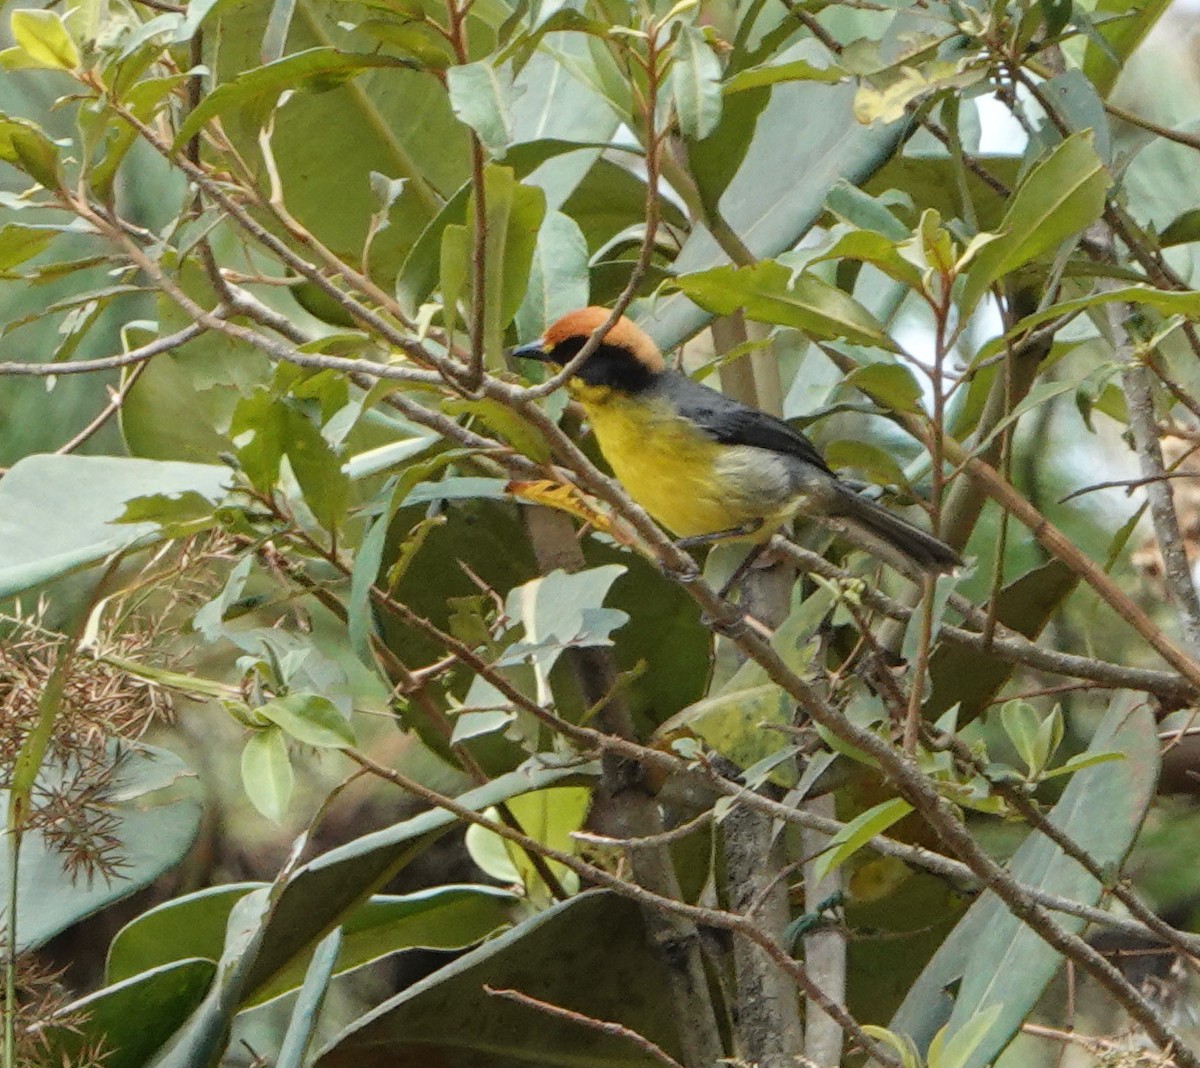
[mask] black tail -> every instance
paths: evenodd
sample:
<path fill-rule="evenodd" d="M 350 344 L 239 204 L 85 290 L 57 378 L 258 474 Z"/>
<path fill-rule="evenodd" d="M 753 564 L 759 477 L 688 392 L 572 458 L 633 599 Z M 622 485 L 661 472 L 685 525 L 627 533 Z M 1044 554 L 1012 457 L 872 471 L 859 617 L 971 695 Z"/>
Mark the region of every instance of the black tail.
<path fill-rule="evenodd" d="M 846 487 L 838 486 L 839 493 L 835 507 L 824 517 L 829 524 L 860 546 L 905 573 L 936 574 L 947 573 L 962 565 L 963 561 L 955 550 L 931 534 Z"/>

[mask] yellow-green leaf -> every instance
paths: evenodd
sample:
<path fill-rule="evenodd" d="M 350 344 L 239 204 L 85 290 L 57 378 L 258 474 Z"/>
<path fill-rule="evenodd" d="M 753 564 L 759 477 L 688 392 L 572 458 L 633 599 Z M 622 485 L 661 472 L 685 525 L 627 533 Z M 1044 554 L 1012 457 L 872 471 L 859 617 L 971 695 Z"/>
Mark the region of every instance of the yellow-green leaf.
<path fill-rule="evenodd" d="M 1080 233 L 1098 218 L 1104 207 L 1110 176 L 1094 150 L 1092 131 L 1083 131 L 1065 140 L 1031 171 L 1017 191 L 1001 224 L 999 237 L 981 247 L 970 268 L 961 301 L 963 314 L 969 312 L 994 282 L 1034 259 L 1051 251 L 1068 239 Z"/>
<path fill-rule="evenodd" d="M 13 12 L 11 18 L 11 30 L 15 43 L 37 66 L 53 69 L 74 70 L 79 66 L 80 56 L 77 48 L 60 16 L 55 11 L 22 9 Z"/>
<path fill-rule="evenodd" d="M 896 346 L 884 329 L 865 307 L 848 294 L 812 274 L 796 275 L 784 265 L 771 260 L 764 260 L 753 265 L 739 268 L 726 266 L 677 278 L 673 284 L 703 309 L 718 315 L 727 315 L 741 309 L 749 319 L 795 328 L 812 337 L 823 339 L 844 339 L 857 344 L 877 346 L 895 351 Z"/>
<path fill-rule="evenodd" d="M 872 838 L 882 833 L 912 811 L 912 805 L 900 798 L 893 798 L 871 808 L 848 823 L 832 837 L 828 849 L 817 859 L 815 875 L 818 880 L 823 879 L 857 851 L 869 843 Z"/>

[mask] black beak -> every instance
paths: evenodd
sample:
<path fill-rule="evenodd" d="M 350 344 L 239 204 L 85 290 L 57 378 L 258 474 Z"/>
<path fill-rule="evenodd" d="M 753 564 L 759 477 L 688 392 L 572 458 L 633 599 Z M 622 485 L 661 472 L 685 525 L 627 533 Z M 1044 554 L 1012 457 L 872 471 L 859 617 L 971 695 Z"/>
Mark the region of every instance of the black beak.
<path fill-rule="evenodd" d="M 544 349 L 542 341 L 539 339 L 508 350 L 508 355 L 512 357 L 531 359 L 543 362 L 549 362 L 549 353 Z"/>

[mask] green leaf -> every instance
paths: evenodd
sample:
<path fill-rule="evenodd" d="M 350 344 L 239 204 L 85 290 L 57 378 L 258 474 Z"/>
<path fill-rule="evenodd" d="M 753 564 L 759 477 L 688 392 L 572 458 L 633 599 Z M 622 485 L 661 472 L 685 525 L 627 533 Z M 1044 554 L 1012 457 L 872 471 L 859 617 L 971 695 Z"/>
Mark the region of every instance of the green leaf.
<path fill-rule="evenodd" d="M 446 225 L 440 232 L 440 242 L 439 275 L 444 318 L 448 331 L 453 335 L 456 330 L 459 317 L 459 305 L 463 295 L 467 291 L 470 266 L 471 235 L 467 225 Z"/>
<path fill-rule="evenodd" d="M 861 1026 L 865 1033 L 891 1050 L 899 1057 L 902 1068 L 922 1068 L 922 1059 L 912 1040 L 906 1035 L 898 1035 L 887 1029 L 876 1025 L 866 1024 Z"/>
<path fill-rule="evenodd" d="M 1076 236 L 1100 216 L 1111 178 L 1093 149 L 1093 135 L 1086 131 L 1067 138 L 1030 172 L 1016 192 L 1002 222 L 999 237 L 981 248 L 970 265 L 961 301 L 964 313 L 974 308 L 977 302 L 995 281 L 1040 256 L 1052 251 L 1065 241 Z"/>
<path fill-rule="evenodd" d="M 1002 1006 L 993 1005 L 962 1024 L 953 1034 L 946 1028 L 939 1032 L 929 1049 L 929 1068 L 964 1068 L 970 1061 L 972 1055 L 982 1042 L 1000 1014 Z"/>
<path fill-rule="evenodd" d="M 1042 723 L 1037 711 L 1027 702 L 1020 700 L 1013 700 L 1005 703 L 1001 710 L 1001 722 L 1006 733 L 1030 772 L 1035 774 L 1040 771 L 1044 763 L 1038 742 L 1038 736 Z"/>
<path fill-rule="evenodd" d="M 274 391 L 264 385 L 238 401 L 229 424 L 229 437 L 239 443 L 235 450 L 239 465 L 253 487 L 261 493 L 270 493 L 279 479 L 288 422 L 287 408 L 283 406 Z"/>
<path fill-rule="evenodd" d="M 814 264 L 827 261 L 856 261 L 870 264 L 905 286 L 917 292 L 922 292 L 925 288 L 922 270 L 902 253 L 896 241 L 886 235 L 866 230 L 858 230 L 843 236 L 824 254 L 814 260 Z M 896 217 L 880 207 L 879 211 L 900 228 L 905 229 Z M 889 225 L 881 219 L 879 225 Z"/>
<path fill-rule="evenodd" d="M 506 67 L 497 67 L 487 60 L 451 67 L 446 72 L 447 85 L 451 106 L 456 116 L 473 130 L 494 158 L 502 158 L 513 140 L 515 124 L 512 112 L 512 71 Z"/>
<path fill-rule="evenodd" d="M 499 57 L 502 62 L 512 59 L 519 70 L 533 57 L 534 51 L 546 35 L 553 33 L 571 33 L 588 34 L 604 39 L 608 38 L 611 27 L 610 23 L 589 18 L 580 11 L 564 7 L 554 11 L 532 29 L 514 37 Z"/>
<path fill-rule="evenodd" d="M 514 589 L 508 595 L 505 609 L 508 616 L 524 625 L 526 642 L 537 643 L 545 641 L 572 642 L 607 638 L 607 629 L 595 630 L 593 624 L 597 617 L 591 614 L 601 609 L 610 587 L 626 571 L 622 565 L 610 564 L 573 573 L 557 570 Z"/>
<path fill-rule="evenodd" d="M 519 183 L 510 168 L 488 165 L 484 174 L 487 233 L 485 248 L 485 279 L 484 348 L 486 365 L 494 370 L 503 366 L 504 332 L 523 300 L 538 233 L 547 206 L 542 190 Z M 473 219 L 473 199 L 468 206 L 468 220 Z"/>
<path fill-rule="evenodd" d="M 1039 762 L 1039 768 L 1044 769 L 1055 756 L 1064 736 L 1064 719 L 1061 706 L 1056 705 L 1049 716 L 1042 723 L 1037 735 L 1035 752 Z"/>
<path fill-rule="evenodd" d="M 327 935 L 314 952 L 310 965 L 291 1013 L 275 1064 L 275 1068 L 303 1068 L 330 982 L 342 940 L 342 932 L 340 928 Z"/>
<path fill-rule="evenodd" d="M 1121 752 L 1111 751 L 1109 752 L 1079 754 L 1070 758 L 1061 765 L 1043 774 L 1043 778 L 1049 779 L 1071 774 L 1089 767 L 1104 763 L 1126 759 L 1126 755 Z"/>
<path fill-rule="evenodd" d="M 16 44 L 37 66 L 51 69 L 74 70 L 79 66 L 80 58 L 78 48 L 68 32 L 62 19 L 57 12 L 46 10 L 21 9 L 13 11 L 11 17 L 11 32 Z"/>
<path fill-rule="evenodd" d="M 347 913 L 380 887 L 433 842 L 461 823 L 456 816 L 442 809 L 435 809 L 354 840 L 322 855 L 300 869 L 285 887 L 246 982 L 244 1000 L 266 997 L 279 976 L 310 951 Z M 517 795 L 558 783 L 590 781 L 598 771 L 594 765 L 567 767 L 544 767 L 507 774 L 456 798 L 463 807 L 479 812 Z"/>
<path fill-rule="evenodd" d="M 854 85 L 828 85 L 811 82 L 793 82 L 733 95 L 726 103 L 731 110 L 742 99 L 754 104 L 756 95 L 770 93 L 770 100 L 759 116 L 753 108 L 739 117 L 741 130 L 752 131 L 748 149 L 732 177 L 727 177 L 731 162 L 740 158 L 724 151 L 725 122 L 713 136 L 695 146 L 703 157 L 703 146 L 712 146 L 713 181 L 723 218 L 756 258 L 764 259 L 791 249 L 823 214 L 825 199 L 833 185 L 844 179 L 858 185 L 890 159 L 906 124 L 859 126 L 853 115 Z M 683 293 L 657 299 L 653 314 L 642 323 L 664 352 L 701 328 L 710 319 L 712 309 L 699 308 Z M 678 275 L 696 274 L 729 262 L 719 245 L 703 227 L 694 227 L 672 266 Z M 826 63 L 829 57 L 821 47 L 813 42 L 796 57 Z M 796 137 L 796 115 L 804 115 L 804 137 Z"/>
<path fill-rule="evenodd" d="M 510 891 L 488 886 L 450 884 L 405 895 L 376 895 L 339 915 L 344 937 L 334 970 L 339 975 L 396 952 L 417 948 L 458 951 L 479 942 L 508 922 L 518 900 Z M 136 917 L 116 934 L 109 952 L 105 980 L 111 984 L 176 960 L 201 957 L 216 961 L 221 955 L 229 916 L 237 901 L 266 884 L 240 883 L 208 888 L 161 904 Z M 303 981 L 309 954 L 301 952 L 243 1004 L 260 1004 L 295 989 Z"/>
<path fill-rule="evenodd" d="M 688 164 L 694 178 L 701 202 L 708 213 L 719 212 L 723 215 L 735 209 L 728 204 L 722 204 L 722 198 L 741 167 L 754 141 L 758 124 L 773 94 L 768 86 L 729 95 L 722 102 L 720 121 L 705 140 L 692 142 L 688 147 Z"/>
<path fill-rule="evenodd" d="M 372 522 L 355 555 L 349 594 L 346 602 L 347 620 L 347 635 L 352 649 L 366 665 L 372 663 L 370 641 L 373 630 L 373 619 L 371 605 L 371 590 L 379 575 L 388 529 L 400 502 L 393 488 L 388 497 L 387 507 Z"/>
<path fill-rule="evenodd" d="M 1042 92 L 1068 130 L 1075 131 L 1091 130 L 1094 135 L 1097 154 L 1107 167 L 1113 164 L 1112 140 L 1107 113 L 1095 86 L 1077 69 L 1071 69 L 1054 77 L 1043 83 Z M 1073 0 L 1066 0 L 1067 6 L 1071 6 Z"/>
<path fill-rule="evenodd" d="M 434 71 L 444 71 L 454 64 L 455 58 L 449 43 L 431 26 L 423 22 L 397 22 L 386 19 L 369 19 L 357 24 L 356 29 L 413 59 L 423 68 Z"/>
<path fill-rule="evenodd" d="M 28 121 L 0 115 L 0 161 L 6 162 L 25 173 L 47 189 L 57 188 L 61 183 L 59 156 L 57 148 L 39 127 Z"/>
<path fill-rule="evenodd" d="M 469 182 L 460 187 L 433 218 L 413 246 L 402 267 L 396 283 L 397 297 L 413 315 L 437 287 L 438 253 L 443 247 L 443 233 L 449 226 L 459 224 L 466 215 L 466 205 L 472 189 Z M 558 161 L 565 166 L 575 166 L 580 157 L 588 164 L 602 146 L 554 138 L 514 145 L 505 156 L 505 165 L 513 169 L 516 176 L 535 184 L 533 174 L 541 175 Z M 566 210 L 566 214 L 579 224 L 579 211 Z M 566 196 L 560 193 L 547 203 L 561 202 Z M 620 174 L 627 173 L 618 168 Z"/>
<path fill-rule="evenodd" d="M 844 825 L 830 840 L 826 848 L 816 860 L 815 874 L 818 880 L 823 879 L 867 844 L 874 837 L 881 834 L 912 811 L 912 805 L 900 798 L 893 798 L 869 809 Z"/>
<path fill-rule="evenodd" d="M 349 496 L 349 480 L 340 457 L 325 439 L 319 428 L 305 412 L 276 401 L 276 405 L 286 411 L 286 435 L 284 444 L 290 465 L 303 494 L 306 503 L 319 523 L 327 530 L 336 531 L 344 524 Z"/>
<path fill-rule="evenodd" d="M 239 900 L 230 915 L 223 948 L 214 980 L 200 1005 L 174 1033 L 153 1061 L 155 1068 L 217 1068 L 227 1045 L 231 1020 L 248 971 L 261 944 L 266 926 L 272 915 L 278 886 L 252 892 Z"/>
<path fill-rule="evenodd" d="M 575 1021 L 538 1013 L 534 1027 L 528 1007 L 486 994 L 484 987 L 530 991 L 549 1002 L 568 1006 L 594 1019 L 614 1021 L 655 1043 L 669 1054 L 680 1056 L 676 1019 L 662 1010 L 662 993 L 668 981 L 661 955 L 652 950 L 641 911 L 634 903 L 607 893 L 589 892 L 557 904 L 405 989 L 336 1036 L 317 1058 L 315 1068 L 361 1068 L 365 1065 L 445 1063 L 449 1065 L 586 1064 L 591 1068 L 647 1068 L 657 1062 L 631 1045 L 625 1036 L 580 1027 Z M 447 1019 L 470 1021 L 470 1026 L 447 1029 Z"/>
<path fill-rule="evenodd" d="M 569 785 L 524 794 L 507 804 L 524 833 L 544 845 L 564 853 L 573 854 L 577 852 L 577 844 L 570 834 L 583 828 L 592 800 L 592 789 Z M 483 843 L 488 841 L 507 855 L 519 881 L 534 898 L 549 904 L 549 893 L 526 853 L 486 828 L 474 825 L 467 830 L 466 843 L 473 856 Z M 546 862 L 557 877 L 569 887 L 577 886 L 577 876 L 556 861 L 550 860 Z"/>
<path fill-rule="evenodd" d="M 793 81 L 836 83 L 848 76 L 846 71 L 835 65 L 821 68 L 805 59 L 781 63 L 769 63 L 742 69 L 723 83 L 722 90 L 727 95 L 782 82 Z"/>
<path fill-rule="evenodd" d="M 176 494 L 156 494 L 131 499 L 126 503 L 125 510 L 114 522 L 121 523 L 154 523 L 158 525 L 164 538 L 176 538 L 188 536 L 216 526 L 217 519 L 213 502 L 203 494 L 192 490 Z"/>
<path fill-rule="evenodd" d="M 229 469 L 214 466 L 111 457 L 37 455 L 18 461 L 0 481 L 0 598 L 30 590 L 60 576 L 102 561 L 114 553 L 161 540 L 163 530 L 156 521 L 116 526 L 129 500 L 159 493 L 172 495 L 194 491 L 214 503 L 224 497 Z"/>
<path fill-rule="evenodd" d="M 271 63 L 245 71 L 232 80 L 217 87 L 190 113 L 180 128 L 173 145 L 176 152 L 209 121 L 236 111 L 247 114 L 255 124 L 261 125 L 285 90 L 317 92 L 327 91 L 372 68 L 411 66 L 407 61 L 384 55 L 343 53 L 331 47 L 319 47 L 296 53 Z"/>
<path fill-rule="evenodd" d="M 711 133 L 720 120 L 722 101 L 720 81 L 721 73 L 720 63 L 699 28 L 693 25 L 682 25 L 674 46 L 670 76 L 670 88 L 680 129 L 684 136 L 690 140 L 701 140 Z"/>
<path fill-rule="evenodd" d="M 319 748 L 342 748 L 358 744 L 351 726 L 333 703 L 320 695 L 305 693 L 294 693 L 256 706 L 255 713 L 278 726 L 288 735 L 303 744 Z"/>
<path fill-rule="evenodd" d="M 444 402 L 441 408 L 449 415 L 474 415 L 500 437 L 512 445 L 521 453 L 541 463 L 549 462 L 551 457 L 550 447 L 541 433 L 511 407 L 498 401 L 487 398 L 476 400 L 461 400 Z M 577 304 L 571 307 L 581 307 Z"/>
<path fill-rule="evenodd" d="M 872 315 L 848 294 L 811 274 L 802 274 L 797 277 L 784 265 L 769 259 L 747 267 L 722 267 L 677 278 L 673 285 L 706 310 L 716 315 L 729 315 L 741 309 L 749 319 L 793 328 L 818 339 L 845 338 L 853 343 L 894 349 L 895 345 Z"/>
<path fill-rule="evenodd" d="M 191 958 L 205 958 L 215 962 L 220 956 L 230 911 L 236 902 L 250 892 L 267 885 L 259 882 L 243 882 L 210 887 L 163 902 L 138 914 L 116 933 L 108 947 L 104 982 L 113 987 L 139 975 Z"/>
<path fill-rule="evenodd" d="M 110 812 L 115 821 L 116 852 L 123 861 L 113 878 L 69 878 L 64 875 L 62 854 L 37 831 L 27 831 L 22 840 L 19 862 L 17 936 L 21 950 L 35 948 L 75 923 L 147 886 L 180 861 L 195 840 L 202 809 L 195 790 L 178 785 L 192 774 L 179 758 L 165 750 L 142 746 L 123 748 L 111 786 Z M 39 773 L 37 791 L 63 789 L 65 773 L 52 761 Z M 0 853 L 0 885 L 10 885 L 10 849 Z M 109 759 L 118 759 L 114 749 Z"/>
<path fill-rule="evenodd" d="M 709 696 L 690 705 L 661 724 L 656 736 L 669 739 L 693 733 L 743 770 L 770 760 L 789 745 L 787 736 L 769 728 L 790 726 L 795 714 L 792 701 L 755 661 L 746 661 L 725 682 L 715 685 Z M 807 673 L 815 650 L 814 636 L 837 600 L 831 588 L 822 586 L 798 602 L 772 637 L 772 645 L 793 671 Z M 781 785 L 793 786 L 797 778 L 794 763 L 779 764 L 771 773 L 771 780 Z"/>
<path fill-rule="evenodd" d="M 227 612 L 241 600 L 244 588 L 254 562 L 253 554 L 246 554 L 231 569 L 220 592 L 197 610 L 192 622 L 193 627 L 208 643 L 230 636 L 224 625 Z"/>
<path fill-rule="evenodd" d="M 573 218 L 561 212 L 554 211 L 547 214 L 539 232 L 525 295 L 515 317 L 519 341 L 526 341 L 538 337 L 548 325 L 565 313 L 589 305 L 588 247 L 582 231 Z"/>
<path fill-rule="evenodd" d="M 0 228 L 0 272 L 8 271 L 42 252 L 60 232 L 54 229 L 9 223 Z"/>
<path fill-rule="evenodd" d="M 286 815 L 294 784 L 294 775 L 287 749 L 284 731 L 276 726 L 254 732 L 243 748 L 241 759 L 241 773 L 243 786 L 248 797 L 254 806 L 263 816 L 277 823 Z"/>
<path fill-rule="evenodd" d="M 1150 31 L 1169 6 L 1168 0 L 1099 0 L 1088 18 L 1097 21 L 1107 15 L 1116 16 L 1096 27 L 1096 32 L 1103 42 L 1088 39 L 1083 66 L 1083 73 L 1102 96 L 1107 97 L 1124 66 L 1124 62 Z"/>
<path fill-rule="evenodd" d="M 52 1056 L 62 1058 L 62 1063 L 80 1063 L 97 1041 L 103 1043 L 105 1068 L 143 1068 L 201 1002 L 216 973 L 216 964 L 211 960 L 190 958 L 175 961 L 112 984 L 62 1006 L 41 1033 Z M 64 1026 L 55 1026 L 54 1019 L 65 1020 Z"/>
<path fill-rule="evenodd" d="M 871 481 L 879 485 L 903 487 L 907 486 L 907 478 L 893 454 L 882 448 L 865 441 L 854 439 L 840 439 L 829 443 L 823 449 L 825 461 L 833 469 L 853 468 L 867 476 Z"/>
<path fill-rule="evenodd" d="M 881 197 L 872 196 L 858 187 L 843 181 L 831 189 L 826 199 L 826 205 L 829 211 L 856 227 L 861 231 L 867 231 L 890 239 L 888 244 L 893 247 L 912 238 L 913 234 Z M 858 230 L 845 236 L 849 238 L 855 237 Z"/>
<path fill-rule="evenodd" d="M 956 1034 L 970 1021 L 1001 1006 L 995 1022 L 965 1061 L 962 1068 L 984 1068 L 1008 1043 L 1061 966 L 1061 957 L 1007 909 L 991 892 L 984 892 L 936 952 L 889 1025 L 894 1031 L 910 1034 L 923 1049 L 948 1020 L 948 1034 Z M 1160 756 L 1155 724 L 1149 712 L 1117 698 L 1092 740 L 1088 754 L 1120 750 L 1127 758 L 1110 766 L 1084 769 L 1074 776 L 1048 818 L 1105 869 L 1118 869 L 1139 829 L 1155 789 Z M 1083 904 L 1096 904 L 1105 888 L 1035 830 L 1029 834 L 1009 863 L 1010 874 L 1018 881 Z M 1073 933 L 1082 930 L 1085 920 L 1059 913 L 1055 921 Z"/>
<path fill-rule="evenodd" d="M 859 389 L 885 408 L 898 412 L 911 413 L 921 412 L 922 390 L 911 370 L 900 363 L 877 362 L 864 365 L 851 372 L 845 379 L 844 384 Z"/>
<path fill-rule="evenodd" d="M 1189 290 L 1172 291 L 1156 289 L 1150 286 L 1134 285 L 1111 290 L 1103 290 L 1051 305 L 1022 319 L 1002 337 L 993 339 L 981 347 L 975 358 L 976 363 L 1005 350 L 1005 338 L 1014 339 L 1047 321 L 1110 302 L 1134 303 L 1149 307 L 1167 314 L 1179 314 L 1191 317 L 1200 316 L 1200 292 Z"/>
<path fill-rule="evenodd" d="M 667 738 L 683 735 L 693 735 L 703 740 L 707 746 L 740 768 L 747 769 L 773 757 L 789 747 L 786 736 L 771 727 L 785 728 L 792 723 L 793 708 L 777 684 L 768 682 L 736 689 L 727 687 L 717 694 L 695 702 L 663 723 L 658 734 Z M 794 765 L 777 768 L 772 775 L 772 780 L 789 787 L 795 783 L 795 769 Z"/>
<path fill-rule="evenodd" d="M 1189 209 L 1176 216 L 1159 234 L 1159 245 L 1163 248 L 1200 241 L 1200 209 Z"/>
<path fill-rule="evenodd" d="M 507 926 L 516 914 L 519 900 L 510 890 L 487 886 L 447 884 L 405 895 L 377 895 L 347 913 L 343 921 L 343 944 L 333 971 L 340 975 L 398 952 L 420 948 L 447 951 L 458 951 L 479 943 L 500 928 Z M 302 955 L 293 965 L 283 970 L 273 982 L 256 993 L 251 1002 L 258 1004 L 293 990 L 303 979 L 305 961 Z"/>
<path fill-rule="evenodd" d="M 119 166 L 140 136 L 133 126 L 110 111 L 105 111 L 101 116 L 106 122 L 104 154 L 88 172 L 88 180 L 93 190 L 102 197 L 107 197 L 111 192 Z M 149 124 L 156 114 L 168 104 L 174 91 L 189 79 L 187 74 L 176 74 L 162 77 L 142 79 L 132 86 L 121 101 L 126 108 L 145 124 Z"/>

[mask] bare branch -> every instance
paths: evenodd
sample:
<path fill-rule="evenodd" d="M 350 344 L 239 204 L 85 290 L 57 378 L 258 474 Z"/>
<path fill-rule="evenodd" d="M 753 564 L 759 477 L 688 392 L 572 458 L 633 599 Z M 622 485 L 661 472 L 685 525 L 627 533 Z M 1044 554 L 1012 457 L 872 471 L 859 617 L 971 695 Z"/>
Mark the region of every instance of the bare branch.
<path fill-rule="evenodd" d="M 498 989 L 486 984 L 482 988 L 488 995 L 512 1001 L 531 1008 L 548 1016 L 566 1020 L 595 1031 L 627 1040 L 667 1068 L 684 1068 L 679 1063 L 657 1045 L 637 1032 L 617 1022 L 600 1020 L 575 1011 L 540 1000 L 514 989 Z"/>
<path fill-rule="evenodd" d="M 158 355 L 172 350 L 199 336 L 208 328 L 198 322 L 180 330 L 118 355 L 94 359 L 57 363 L 36 363 L 14 362 L 0 363 L 0 375 L 50 377 L 106 371 L 144 362 Z M 211 314 L 214 321 L 219 317 L 220 310 Z"/>

